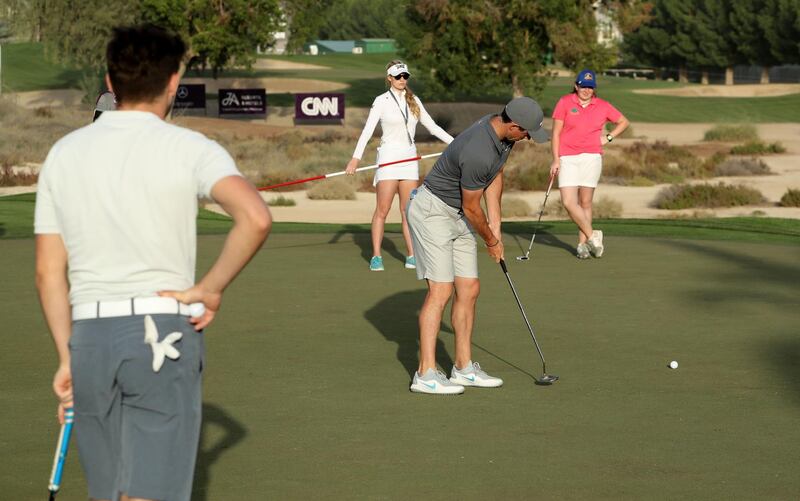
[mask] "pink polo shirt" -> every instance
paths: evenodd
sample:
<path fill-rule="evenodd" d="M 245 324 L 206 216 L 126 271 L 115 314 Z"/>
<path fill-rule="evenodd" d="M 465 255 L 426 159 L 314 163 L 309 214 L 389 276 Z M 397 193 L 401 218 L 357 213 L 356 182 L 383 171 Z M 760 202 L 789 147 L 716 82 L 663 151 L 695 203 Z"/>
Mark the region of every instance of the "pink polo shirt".
<path fill-rule="evenodd" d="M 594 96 L 586 108 L 581 107 L 577 94 L 571 93 L 560 98 L 553 112 L 553 120 L 562 120 L 564 124 L 560 135 L 559 156 L 577 155 L 583 153 L 602 153 L 601 136 L 604 127 L 607 121 L 615 122 L 623 115 L 608 102 Z"/>

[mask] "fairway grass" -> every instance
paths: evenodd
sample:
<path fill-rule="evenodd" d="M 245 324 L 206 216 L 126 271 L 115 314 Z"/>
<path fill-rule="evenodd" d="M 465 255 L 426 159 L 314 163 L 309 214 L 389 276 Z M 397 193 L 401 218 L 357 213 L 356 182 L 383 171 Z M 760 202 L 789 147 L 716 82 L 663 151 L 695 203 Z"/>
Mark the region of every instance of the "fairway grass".
<path fill-rule="evenodd" d="M 546 356 L 549 370 L 562 378 L 550 388 L 532 384 L 542 366 L 500 268 L 484 254 L 480 254 L 481 288 L 473 347 L 474 359 L 506 382 L 502 389 L 469 389 L 460 397 L 433 397 L 409 393 L 408 384 L 417 362 L 417 314 L 426 291 L 402 265 L 402 237 L 392 233 L 385 248 L 386 273 L 368 273 L 369 233 L 354 231 L 274 234 L 224 297 L 223 310 L 206 334 L 204 421 L 195 487 L 195 500 L 290 499 L 704 499 L 797 499 L 800 487 L 796 469 L 800 399 L 800 359 L 797 245 L 612 236 L 606 238 L 606 255 L 600 260 L 578 261 L 569 250 L 573 238 L 544 233 L 525 264 L 512 259 L 527 246 L 527 235 L 505 236 L 509 270 Z M 8 460 L 0 475 L 7 499 L 34 499 L 44 494 L 58 430 L 50 381 L 57 362 L 33 288 L 33 239 L 0 240 L 4 337 L 0 426 Z M 74 448 L 68 459 L 60 500 L 81 500 L 87 493 Z M 222 246 L 223 235 L 200 236 L 198 268 L 205 271 Z M 447 372 L 454 356 L 452 328 L 447 320 L 439 341 L 439 362 Z M 671 359 L 681 363 L 677 371 L 666 368 Z"/>

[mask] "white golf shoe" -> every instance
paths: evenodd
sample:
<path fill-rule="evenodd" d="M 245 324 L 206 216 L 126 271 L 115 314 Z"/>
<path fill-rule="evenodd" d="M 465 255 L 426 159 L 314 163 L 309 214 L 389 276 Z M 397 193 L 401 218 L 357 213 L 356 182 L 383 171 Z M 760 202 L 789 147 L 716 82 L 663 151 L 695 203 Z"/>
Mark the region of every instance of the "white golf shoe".
<path fill-rule="evenodd" d="M 603 232 L 600 230 L 593 230 L 592 235 L 588 242 L 589 248 L 594 257 L 599 258 L 603 255 L 604 251 L 603 238 Z"/>
<path fill-rule="evenodd" d="M 441 372 L 430 368 L 422 375 L 415 371 L 410 387 L 410 391 L 418 393 L 450 395 L 460 394 L 464 392 L 464 386 L 452 382 Z"/>
<path fill-rule="evenodd" d="M 482 370 L 479 363 L 470 361 L 464 369 L 459 369 L 454 365 L 451 372 L 450 382 L 464 386 L 468 386 L 489 388 L 500 387 L 503 383 L 503 379 L 491 376 Z"/>
<path fill-rule="evenodd" d="M 576 254 L 579 259 L 587 259 L 591 257 L 589 245 L 586 243 L 579 243 L 576 249 Z"/>

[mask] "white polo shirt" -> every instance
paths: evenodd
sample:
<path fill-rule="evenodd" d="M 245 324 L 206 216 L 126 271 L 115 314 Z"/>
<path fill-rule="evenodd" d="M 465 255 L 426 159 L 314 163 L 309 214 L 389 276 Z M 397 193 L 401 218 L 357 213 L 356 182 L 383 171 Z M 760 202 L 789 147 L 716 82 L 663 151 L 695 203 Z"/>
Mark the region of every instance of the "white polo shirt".
<path fill-rule="evenodd" d="M 388 146 L 407 148 L 413 146 L 417 123 L 421 123 L 430 133 L 448 145 L 454 138 L 435 123 L 422 104 L 421 100 L 416 95 L 414 98 L 421 114 L 418 119 L 408 108 L 406 98 L 406 91 L 398 92 L 390 90 L 375 98 L 363 130 L 353 154 L 353 158 L 362 159 L 366 146 L 379 122 L 382 128 L 381 147 Z"/>
<path fill-rule="evenodd" d="M 198 196 L 209 196 L 214 183 L 227 176 L 241 176 L 231 156 L 218 144 L 199 133 L 167 123 L 152 113 L 133 111 L 105 111 L 96 122 L 73 132 L 58 141 L 50 151 L 39 175 L 34 228 L 36 234 L 60 234 L 67 248 L 71 304 L 151 296 L 160 290 L 182 290 L 194 285 L 196 256 L 196 221 Z"/>

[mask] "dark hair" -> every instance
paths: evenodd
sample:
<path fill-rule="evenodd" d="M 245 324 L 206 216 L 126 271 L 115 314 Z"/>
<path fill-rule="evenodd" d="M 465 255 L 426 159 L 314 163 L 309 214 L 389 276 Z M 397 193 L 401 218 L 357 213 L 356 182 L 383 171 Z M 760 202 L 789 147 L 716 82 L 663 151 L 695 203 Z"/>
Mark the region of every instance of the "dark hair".
<path fill-rule="evenodd" d="M 502 123 L 513 123 L 513 121 L 507 114 L 505 108 L 504 108 L 501 113 L 500 115 L 501 117 Z"/>
<path fill-rule="evenodd" d="M 577 90 L 575 87 L 576 84 L 577 86 L 577 82 L 576 81 L 573 85 L 572 89 L 572 93 L 576 95 L 578 91 Z M 594 90 L 593 94 L 593 97 L 598 97 L 597 89 L 596 87 L 592 89 Z"/>
<path fill-rule="evenodd" d="M 165 90 L 170 77 L 179 70 L 181 62 L 186 52 L 186 46 L 180 36 L 152 24 L 114 28 L 112 38 L 107 47 L 106 55 L 108 73 L 118 103 L 139 102 L 151 102 Z"/>

